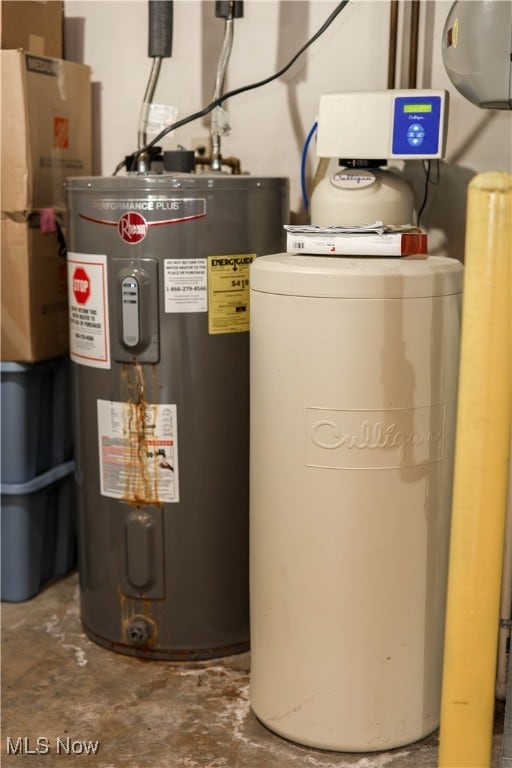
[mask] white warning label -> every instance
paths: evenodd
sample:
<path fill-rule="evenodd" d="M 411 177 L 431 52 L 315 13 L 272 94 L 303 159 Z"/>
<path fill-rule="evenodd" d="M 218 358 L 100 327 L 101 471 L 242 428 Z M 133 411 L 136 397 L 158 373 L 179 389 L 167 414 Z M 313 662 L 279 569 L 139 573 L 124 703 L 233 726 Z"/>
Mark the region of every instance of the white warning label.
<path fill-rule="evenodd" d="M 165 312 L 174 313 L 207 312 L 207 259 L 164 259 L 165 288 Z"/>
<path fill-rule="evenodd" d="M 177 429 L 177 408 L 171 404 L 126 403 L 98 400 L 97 405 L 101 494 L 133 503 L 152 505 L 179 501 Z"/>
<path fill-rule="evenodd" d="M 76 363 L 99 368 L 110 368 L 107 277 L 107 257 L 103 255 L 94 255 L 74 253 L 68 253 L 68 277 L 70 352 L 71 359 Z"/>

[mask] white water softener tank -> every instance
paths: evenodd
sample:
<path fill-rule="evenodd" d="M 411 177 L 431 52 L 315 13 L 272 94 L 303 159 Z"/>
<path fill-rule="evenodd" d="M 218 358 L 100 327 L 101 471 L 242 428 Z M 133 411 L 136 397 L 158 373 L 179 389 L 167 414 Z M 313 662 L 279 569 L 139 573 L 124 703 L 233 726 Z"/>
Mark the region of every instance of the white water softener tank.
<path fill-rule="evenodd" d="M 422 260 L 310 256 L 279 254 L 259 258 L 251 267 L 251 465 L 250 520 L 251 642 L 252 653 L 251 702 L 254 712 L 272 731 L 303 744 L 340 751 L 371 751 L 398 747 L 424 737 L 438 727 L 450 514 L 463 268 L 459 262 L 445 257 L 430 257 Z"/>
<path fill-rule="evenodd" d="M 329 160 L 325 174 L 314 189 L 311 198 L 311 223 L 323 227 L 342 225 L 363 225 L 376 221 L 381 221 L 386 224 L 411 224 L 414 219 L 414 201 L 412 192 L 408 184 L 394 172 L 380 167 L 385 161 L 367 161 L 363 167 L 342 167 L 337 160 Z"/>

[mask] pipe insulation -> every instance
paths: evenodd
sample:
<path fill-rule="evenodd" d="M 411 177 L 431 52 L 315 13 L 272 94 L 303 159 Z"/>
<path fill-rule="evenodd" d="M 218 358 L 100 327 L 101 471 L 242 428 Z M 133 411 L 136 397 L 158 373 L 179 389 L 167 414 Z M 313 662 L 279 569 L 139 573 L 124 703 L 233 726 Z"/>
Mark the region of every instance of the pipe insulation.
<path fill-rule="evenodd" d="M 216 0 L 215 7 L 215 15 L 219 18 L 223 18 L 227 19 L 232 18 L 243 18 L 243 0 Z"/>
<path fill-rule="evenodd" d="M 148 56 L 152 58 L 170 58 L 172 54 L 173 12 L 173 4 L 172 0 L 149 0 L 148 5 Z"/>
<path fill-rule="evenodd" d="M 150 108 L 153 101 L 156 88 L 160 74 L 162 59 L 171 57 L 172 53 L 173 19 L 173 0 L 148 0 L 148 56 L 153 59 L 151 71 L 144 96 L 139 117 L 138 140 L 138 150 L 147 145 L 147 124 Z M 147 158 L 139 156 L 139 171 L 147 170 L 146 166 Z"/>
<path fill-rule="evenodd" d="M 512 174 L 492 172 L 476 175 L 468 187 L 464 292 L 452 514 L 440 734 L 439 768 L 485 768 L 491 765 L 492 736 L 497 648 L 509 461 L 511 405 L 511 286 Z"/>

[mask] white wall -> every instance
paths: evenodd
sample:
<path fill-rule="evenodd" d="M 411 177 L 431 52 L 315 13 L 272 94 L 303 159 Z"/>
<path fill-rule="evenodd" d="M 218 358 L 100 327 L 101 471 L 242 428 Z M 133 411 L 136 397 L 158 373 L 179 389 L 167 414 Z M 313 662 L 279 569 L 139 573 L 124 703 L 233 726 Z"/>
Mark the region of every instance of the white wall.
<path fill-rule="evenodd" d="M 291 209 L 301 214 L 299 171 L 302 144 L 316 116 L 319 94 L 327 91 L 387 88 L 389 4 L 386 0 L 351 0 L 326 32 L 284 77 L 262 88 L 235 97 L 227 103 L 233 133 L 222 144 L 223 154 L 240 157 L 243 170 L 254 174 L 286 176 L 291 179 Z M 136 149 L 138 116 L 150 69 L 147 53 L 147 3 L 143 0 L 66 0 L 66 57 L 90 64 L 97 97 L 96 173 L 110 174 L 125 155 Z M 479 110 L 454 91 L 444 69 L 441 56 L 441 34 L 452 0 L 423 0 L 420 33 L 419 87 L 444 88 L 450 91 L 450 114 L 447 151 L 441 186 L 432 192 L 424 223 L 435 225 L 436 210 L 443 220 L 442 228 L 456 227 L 459 242 L 464 223 L 465 185 L 474 172 L 489 170 L 512 170 L 512 112 Z M 284 64 L 321 25 L 337 4 L 332 0 L 244 0 L 244 17 L 235 23 L 235 37 L 226 86 L 227 90 L 264 78 Z M 210 102 L 223 33 L 223 22 L 215 17 L 213 0 L 175 0 L 173 58 L 164 61 L 155 101 L 177 107 L 181 118 Z M 177 143 L 190 148 L 194 139 L 209 135 L 207 118 L 185 126 L 163 144 L 164 148 L 174 148 Z M 409 163 L 406 171 L 417 196 L 422 194 L 423 180 L 419 163 Z M 401 2 L 401 21 L 408 10 Z M 310 174 L 314 169 L 314 156 L 310 162 Z M 457 221 L 450 222 L 450 210 Z M 455 254 L 460 256 L 460 241 Z"/>

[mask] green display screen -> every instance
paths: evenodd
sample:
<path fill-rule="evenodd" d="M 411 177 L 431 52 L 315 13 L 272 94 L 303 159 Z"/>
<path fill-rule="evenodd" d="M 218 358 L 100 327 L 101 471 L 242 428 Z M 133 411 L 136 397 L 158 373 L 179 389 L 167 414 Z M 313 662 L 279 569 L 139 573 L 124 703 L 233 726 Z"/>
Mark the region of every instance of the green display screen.
<path fill-rule="evenodd" d="M 406 113 L 419 112 L 428 113 L 432 112 L 432 104 L 424 103 L 426 104 L 410 104 L 404 105 L 404 112 Z"/>

